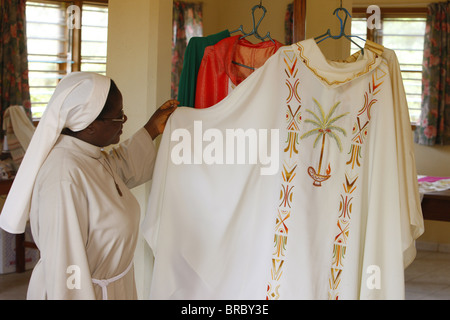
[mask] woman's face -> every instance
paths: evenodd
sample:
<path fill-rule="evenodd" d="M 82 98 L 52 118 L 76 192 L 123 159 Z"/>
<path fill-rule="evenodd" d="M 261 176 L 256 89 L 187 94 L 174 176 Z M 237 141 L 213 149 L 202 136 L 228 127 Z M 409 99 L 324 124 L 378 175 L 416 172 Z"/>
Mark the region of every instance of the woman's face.
<path fill-rule="evenodd" d="M 95 124 L 97 128 L 95 140 L 95 144 L 100 147 L 105 147 L 112 144 L 117 144 L 120 140 L 120 136 L 122 133 L 123 125 L 127 120 L 123 110 L 123 101 L 122 96 L 119 91 L 111 100 L 111 105 L 107 113 L 106 111 L 102 116 L 95 120 Z"/>

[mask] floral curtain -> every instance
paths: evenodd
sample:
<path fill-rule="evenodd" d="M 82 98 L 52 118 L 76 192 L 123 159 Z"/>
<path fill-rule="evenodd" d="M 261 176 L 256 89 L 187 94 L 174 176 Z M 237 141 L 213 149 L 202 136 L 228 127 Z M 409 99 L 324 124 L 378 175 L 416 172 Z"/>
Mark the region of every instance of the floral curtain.
<path fill-rule="evenodd" d="M 172 59 L 172 77 L 171 86 L 172 98 L 177 98 L 179 80 L 183 64 L 184 53 L 190 38 L 197 36 L 203 36 L 202 9 L 202 3 L 185 2 L 179 1 L 173 1 L 173 24 Z"/>
<path fill-rule="evenodd" d="M 26 28 L 26 19 L 25 14 L 26 4 L 26 0 L 0 0 L 0 81 L 0 125 L 3 121 L 3 113 L 10 105 L 20 105 L 24 107 L 31 120 L 31 108 L 28 77 L 27 47 Z"/>
<path fill-rule="evenodd" d="M 450 145 L 450 5 L 448 1 L 446 2 L 429 4 L 424 46 L 423 72 L 422 79 L 422 108 L 420 122 L 415 132 L 415 142 L 424 145 Z"/>
<path fill-rule="evenodd" d="M 287 5 L 287 9 L 285 15 L 285 45 L 289 45 L 293 43 L 293 11 L 294 3 L 291 3 Z"/>

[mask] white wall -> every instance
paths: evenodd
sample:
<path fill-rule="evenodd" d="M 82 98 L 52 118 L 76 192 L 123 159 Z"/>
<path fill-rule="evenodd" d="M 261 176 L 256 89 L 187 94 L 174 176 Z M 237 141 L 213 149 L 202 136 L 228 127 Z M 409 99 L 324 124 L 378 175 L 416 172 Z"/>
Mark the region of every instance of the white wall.
<path fill-rule="evenodd" d="M 226 29 L 232 31 L 239 28 L 242 24 L 244 29 L 247 32 L 251 31 L 253 26 L 252 17 L 252 8 L 260 2 L 253 0 L 228 0 L 224 1 L 214 0 L 201 0 L 203 3 L 203 19 L 204 35 L 208 35 L 216 33 Z M 258 33 L 263 37 L 269 31 L 272 38 L 284 44 L 284 20 L 287 4 L 292 2 L 292 0 L 275 0 L 267 1 L 262 1 L 262 5 L 266 8 L 267 12 L 258 29 Z M 258 22 L 263 12 L 260 8 L 255 11 L 255 22 Z M 251 36 L 247 39 L 254 43 L 260 42 L 257 38 Z M 187 0 L 190 2 L 200 1 L 198 0 Z"/>
<path fill-rule="evenodd" d="M 130 136 L 145 124 L 154 111 L 165 101 L 170 98 L 171 69 L 171 40 L 172 2 L 167 0 L 109 0 L 108 60 L 107 65 L 107 75 L 115 81 L 122 93 L 124 100 L 124 111 L 129 118 L 124 127 L 123 140 Z M 152 267 L 151 254 L 148 247 L 142 237 L 140 237 L 136 253 L 135 263 L 136 281 L 138 294 L 141 299 L 148 297 L 148 292 Z M 131 190 L 141 205 L 142 214 L 146 212 L 150 183 Z"/>

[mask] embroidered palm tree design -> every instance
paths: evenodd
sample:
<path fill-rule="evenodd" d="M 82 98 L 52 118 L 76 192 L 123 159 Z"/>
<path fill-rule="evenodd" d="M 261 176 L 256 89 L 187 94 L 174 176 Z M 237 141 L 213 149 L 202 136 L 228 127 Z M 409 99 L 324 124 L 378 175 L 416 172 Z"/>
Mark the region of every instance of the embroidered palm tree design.
<path fill-rule="evenodd" d="M 324 175 L 321 173 L 324 149 L 327 136 L 333 139 L 336 143 L 341 153 L 342 149 L 342 143 L 337 133 L 341 133 L 345 136 L 347 135 L 344 129 L 335 125 L 335 122 L 347 115 L 349 112 L 332 117 L 340 103 L 338 102 L 332 106 L 327 115 L 320 103 L 313 97 L 313 100 L 319 112 L 318 114 L 308 109 L 305 111 L 313 117 L 310 119 L 306 119 L 305 122 L 312 124 L 315 128 L 303 134 L 299 139 L 304 139 L 310 136 L 317 135 L 313 147 L 315 148 L 319 141 L 322 141 L 321 153 L 317 172 L 313 167 L 308 167 L 308 173 L 314 181 L 313 186 L 321 186 L 321 183 L 331 177 L 331 167 L 329 163 Z"/>

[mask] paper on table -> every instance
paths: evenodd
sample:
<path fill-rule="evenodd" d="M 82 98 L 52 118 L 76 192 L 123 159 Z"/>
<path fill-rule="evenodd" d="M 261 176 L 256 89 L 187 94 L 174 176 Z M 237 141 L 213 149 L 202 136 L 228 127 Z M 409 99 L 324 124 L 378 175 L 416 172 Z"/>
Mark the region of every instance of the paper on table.
<path fill-rule="evenodd" d="M 445 190 L 450 189 L 450 177 L 443 177 L 423 176 L 418 176 L 419 190 L 421 197 L 423 193 L 441 191 Z"/>

